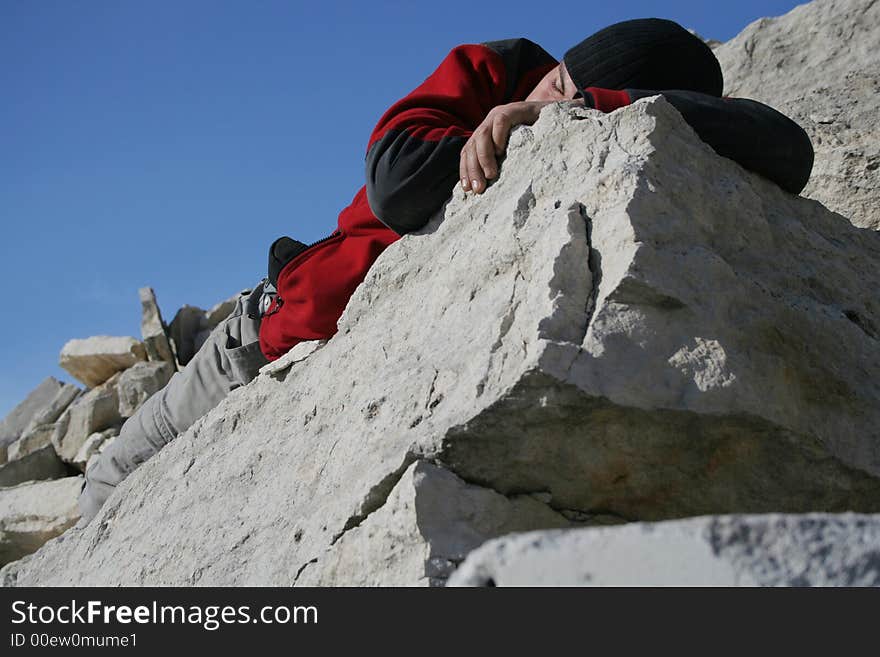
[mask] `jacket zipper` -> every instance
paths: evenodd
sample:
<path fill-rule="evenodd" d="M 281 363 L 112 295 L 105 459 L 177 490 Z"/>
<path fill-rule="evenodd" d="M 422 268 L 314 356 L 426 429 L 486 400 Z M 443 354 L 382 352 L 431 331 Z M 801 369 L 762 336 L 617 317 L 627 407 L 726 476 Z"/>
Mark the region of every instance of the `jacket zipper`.
<path fill-rule="evenodd" d="M 308 245 L 309 249 L 315 246 L 331 239 L 335 237 L 341 233 L 338 229 L 333 231 L 330 235 L 324 237 Z M 297 258 L 298 256 L 302 254 L 298 254 Z"/>
<path fill-rule="evenodd" d="M 302 251 L 282 267 L 282 272 L 286 269 L 291 266 L 291 263 L 297 262 L 297 267 L 304 258 L 303 256 L 316 246 L 340 236 L 341 232 L 338 228 L 330 234 L 310 244 Z M 264 318 L 279 312 L 284 303 L 283 298 L 276 292 L 273 300 L 268 310 L 263 316 Z M 279 272 L 279 282 L 282 273 Z"/>

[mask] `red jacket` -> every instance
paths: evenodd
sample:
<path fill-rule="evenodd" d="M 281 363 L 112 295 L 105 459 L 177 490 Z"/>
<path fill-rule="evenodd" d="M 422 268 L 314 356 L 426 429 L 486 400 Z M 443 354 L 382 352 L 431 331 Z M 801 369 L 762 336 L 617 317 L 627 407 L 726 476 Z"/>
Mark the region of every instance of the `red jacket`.
<path fill-rule="evenodd" d="M 403 234 L 421 228 L 449 196 L 458 179 L 459 155 L 464 144 L 492 107 L 524 99 L 557 61 L 539 46 L 524 38 L 456 47 L 421 85 L 395 104 L 381 117 L 369 140 L 366 157 L 366 183 L 339 216 L 337 229 L 328 237 L 310 246 L 283 237 L 270 248 L 270 277 L 279 293 L 261 322 L 260 349 L 269 360 L 277 359 L 301 341 L 331 338 L 347 302 L 379 254 Z M 809 177 L 813 159 L 812 145 L 803 130 L 795 123 L 766 105 L 745 99 L 718 98 L 694 92 L 666 90 L 662 92 L 700 136 L 719 153 L 772 180 L 788 191 L 799 193 Z M 587 89 L 585 103 L 606 113 L 657 91 L 630 90 Z"/>
<path fill-rule="evenodd" d="M 277 359 L 300 341 L 330 338 L 336 331 L 336 324 L 349 299 L 379 254 L 403 234 L 422 227 L 447 199 L 458 177 L 458 164 L 461 147 L 493 106 L 524 99 L 557 61 L 537 45 L 523 38 L 493 43 L 457 46 L 425 81 L 385 113 L 371 135 L 366 154 L 366 185 L 357 192 L 351 204 L 339 214 L 337 231 L 310 247 L 289 241 L 273 244 L 280 270 L 276 280 L 278 295 L 263 319 L 260 332 L 260 349 L 269 360 Z"/>

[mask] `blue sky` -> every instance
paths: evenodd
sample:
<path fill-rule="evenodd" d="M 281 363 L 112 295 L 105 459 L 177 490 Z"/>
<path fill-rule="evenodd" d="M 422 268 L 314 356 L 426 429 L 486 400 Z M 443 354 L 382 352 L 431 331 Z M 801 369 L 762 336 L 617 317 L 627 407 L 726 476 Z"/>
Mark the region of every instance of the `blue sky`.
<path fill-rule="evenodd" d="M 757 17 L 782 15 L 800 3 L 789 0 L 560 2 L 331 2 L 183 0 L 103 1 L 0 0 L 0 281 L 3 309 L 0 324 L 0 418 L 47 375 L 71 380 L 56 364 L 65 340 L 99 334 L 140 336 L 138 286 L 151 285 L 168 322 L 183 303 L 208 307 L 263 277 L 268 245 L 282 233 L 307 242 L 326 235 L 363 182 L 363 159 L 368 136 L 384 109 L 423 80 L 454 45 L 522 36 L 535 40 L 556 57 L 590 33 L 619 20 L 649 16 L 671 18 L 711 39 L 728 40 Z"/>

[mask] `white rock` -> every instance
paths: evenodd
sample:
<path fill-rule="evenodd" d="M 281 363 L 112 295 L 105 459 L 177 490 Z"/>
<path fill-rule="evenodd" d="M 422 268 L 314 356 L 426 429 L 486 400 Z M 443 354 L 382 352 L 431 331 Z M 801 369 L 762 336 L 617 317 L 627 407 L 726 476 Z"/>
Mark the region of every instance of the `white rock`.
<path fill-rule="evenodd" d="M 449 586 L 850 586 L 880 586 L 880 563 L 876 557 L 880 538 L 880 515 L 837 514 L 709 516 L 656 523 L 634 523 L 617 527 L 528 532 L 493 540 L 471 553 L 449 580 Z"/>
<path fill-rule="evenodd" d="M 65 384 L 52 377 L 47 377 L 33 390 L 28 394 L 26 398 L 10 411 L 0 423 L 0 463 L 5 462 L 8 446 L 19 439 L 31 425 L 35 417 L 55 402 L 59 395 L 64 393 L 66 389 Z"/>
<path fill-rule="evenodd" d="M 149 397 L 167 384 L 176 368 L 169 362 L 146 362 L 138 363 L 121 373 L 116 387 L 119 400 L 119 414 L 123 417 L 130 417 Z"/>
<path fill-rule="evenodd" d="M 102 384 L 88 391 L 67 409 L 56 424 L 56 428 L 52 436 L 52 442 L 57 453 L 64 462 L 75 464 L 77 454 L 83 445 L 93 433 L 102 431 L 121 424 L 123 420 L 119 412 L 119 400 L 117 390 L 117 385 L 121 375 L 117 373 Z"/>
<path fill-rule="evenodd" d="M 24 482 L 61 478 L 67 476 L 67 469 L 56 453 L 51 444 L 34 450 L 0 466 L 0 487 L 15 486 Z"/>
<path fill-rule="evenodd" d="M 873 0 L 817 0 L 796 8 L 780 18 L 757 20 L 736 37 L 715 49 L 725 75 L 726 95 L 743 96 L 766 102 L 795 119 L 811 136 L 816 153 L 812 177 L 802 194 L 817 200 L 851 220 L 857 226 L 880 229 L 880 214 L 877 209 L 880 192 L 880 140 L 876 127 L 880 106 L 880 4 Z"/>
<path fill-rule="evenodd" d="M 51 438 L 56 429 L 56 424 L 49 424 L 47 425 L 39 425 L 31 429 L 15 442 L 10 445 L 8 449 L 8 457 L 9 461 L 17 460 L 33 452 L 48 446 L 52 445 Z"/>
<path fill-rule="evenodd" d="M 424 461 L 418 461 L 409 466 L 389 494 L 381 508 L 341 534 L 328 550 L 306 565 L 295 580 L 296 585 L 310 586 L 333 585 L 341 582 L 356 586 L 441 585 L 456 566 L 488 537 L 533 527 L 563 527 L 569 524 L 566 519 L 543 504 L 527 496 L 508 498 L 491 490 L 468 484 L 446 470 Z"/>
<path fill-rule="evenodd" d="M 549 105 L 533 127 L 514 131 L 500 178 L 478 198 L 456 189 L 444 215 L 387 248 L 355 293 L 332 340 L 286 370 L 243 386 L 126 480 L 86 528 L 3 572 L 20 585 L 264 584 L 382 582 L 417 584 L 443 579 L 444 563 L 431 572 L 419 564 L 455 550 L 429 550 L 430 535 L 464 547 L 468 536 L 487 535 L 488 500 L 527 498 L 529 511 L 516 510 L 495 532 L 537 517 L 534 505 L 544 505 L 544 517 L 587 518 L 601 514 L 642 521 L 705 514 L 880 510 L 880 310 L 875 301 L 880 282 L 880 234 L 855 228 L 814 201 L 792 196 L 711 151 L 665 100 L 654 98 L 609 114 Z M 457 502 L 419 515 L 419 485 L 400 484 L 416 461 L 434 465 L 481 489 L 472 506 Z M 372 563 L 378 554 L 390 555 L 372 575 L 354 575 L 357 563 Z M 411 546 L 399 553 L 389 551 L 396 536 Z M 424 530 L 435 519 L 440 530 Z"/>
<path fill-rule="evenodd" d="M 132 366 L 137 362 L 146 360 L 146 352 L 143 344 L 132 337 L 93 336 L 85 339 L 76 339 L 68 341 L 62 348 L 59 365 L 88 387 L 94 387 L 103 383 L 116 373 Z"/>
<path fill-rule="evenodd" d="M 264 375 L 280 375 L 296 363 L 303 361 L 316 351 L 326 344 L 327 340 L 315 340 L 311 341 L 302 342 L 294 346 L 288 353 L 274 361 L 269 362 L 259 370 L 259 374 Z"/>
<path fill-rule="evenodd" d="M 34 415 L 31 419 L 22 435 L 23 436 L 38 427 L 53 424 L 58 420 L 63 412 L 82 394 L 82 390 L 76 386 L 71 384 L 62 384 L 52 399 L 38 411 Z"/>
<path fill-rule="evenodd" d="M 13 488 L 0 489 L 0 564 L 9 563 L 35 551 L 47 541 L 57 536 L 76 523 L 79 517 L 77 502 L 83 478 L 78 476 L 44 482 L 19 485 Z"/>
<path fill-rule="evenodd" d="M 149 287 L 142 287 L 138 291 L 142 308 L 141 331 L 145 350 L 149 361 L 177 363 L 167 336 L 164 322 L 153 289 Z"/>

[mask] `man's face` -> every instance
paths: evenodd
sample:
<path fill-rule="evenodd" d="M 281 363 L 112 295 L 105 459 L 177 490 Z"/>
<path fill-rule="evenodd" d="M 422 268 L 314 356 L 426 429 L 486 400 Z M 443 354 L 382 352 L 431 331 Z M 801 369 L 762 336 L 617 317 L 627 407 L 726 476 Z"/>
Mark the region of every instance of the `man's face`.
<path fill-rule="evenodd" d="M 550 70 L 536 86 L 525 100 L 528 101 L 561 101 L 574 99 L 578 92 L 563 62 L 560 62 L 558 66 Z"/>

